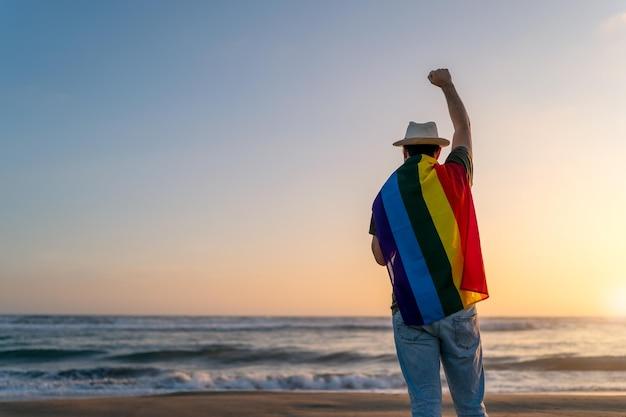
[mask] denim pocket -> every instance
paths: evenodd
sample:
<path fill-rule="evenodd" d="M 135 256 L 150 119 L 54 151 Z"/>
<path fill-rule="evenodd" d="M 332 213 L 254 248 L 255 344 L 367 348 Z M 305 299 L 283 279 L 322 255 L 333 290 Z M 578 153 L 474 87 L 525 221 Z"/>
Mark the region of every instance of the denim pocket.
<path fill-rule="evenodd" d="M 466 317 L 455 317 L 453 322 L 454 324 L 454 331 L 455 341 L 458 347 L 464 349 L 473 349 L 478 345 L 480 338 L 479 330 L 477 320 L 477 314 Z"/>
<path fill-rule="evenodd" d="M 400 312 L 398 311 L 393 314 L 392 320 L 394 332 L 397 338 L 404 342 L 409 343 L 415 343 L 419 341 L 425 332 L 421 326 L 407 325 L 404 322 Z"/>

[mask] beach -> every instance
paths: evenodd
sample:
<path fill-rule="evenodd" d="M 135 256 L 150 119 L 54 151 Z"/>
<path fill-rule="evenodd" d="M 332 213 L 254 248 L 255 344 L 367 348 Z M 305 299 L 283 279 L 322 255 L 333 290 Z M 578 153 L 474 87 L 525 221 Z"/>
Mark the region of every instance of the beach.
<path fill-rule="evenodd" d="M 320 417 L 325 416 L 349 416 L 358 417 L 375 416 L 398 417 L 409 415 L 409 402 L 407 394 L 355 393 L 232 392 L 204 392 L 132 397 L 109 397 L 82 399 L 67 399 L 24 401 L 0 401 L 0 417 L 57 417 L 100 417 L 131 416 L 135 417 L 206 416 L 216 417 L 253 416 L 259 417 L 280 416 Z M 559 416 L 612 417 L 626 417 L 626 395 L 501 394 L 487 396 L 486 403 L 490 417 L 555 417 Z M 450 398 L 445 395 L 443 417 L 455 416 Z"/>

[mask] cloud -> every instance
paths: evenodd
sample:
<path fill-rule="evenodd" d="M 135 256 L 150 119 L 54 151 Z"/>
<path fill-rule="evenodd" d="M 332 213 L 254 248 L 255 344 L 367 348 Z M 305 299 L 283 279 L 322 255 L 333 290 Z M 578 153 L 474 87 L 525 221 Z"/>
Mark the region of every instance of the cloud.
<path fill-rule="evenodd" d="M 607 34 L 612 34 L 626 32 L 626 12 L 622 12 L 611 16 L 606 19 L 602 21 L 599 28 L 602 33 Z"/>

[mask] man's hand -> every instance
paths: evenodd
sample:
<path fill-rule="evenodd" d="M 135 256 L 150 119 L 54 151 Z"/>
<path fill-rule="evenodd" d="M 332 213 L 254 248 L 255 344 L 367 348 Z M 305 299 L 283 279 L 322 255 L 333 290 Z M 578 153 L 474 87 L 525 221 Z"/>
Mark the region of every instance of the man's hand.
<path fill-rule="evenodd" d="M 454 129 L 452 144 L 453 149 L 459 146 L 466 146 L 471 156 L 472 150 L 472 146 L 470 122 L 467 112 L 452 82 L 449 70 L 440 68 L 429 72 L 428 79 L 432 84 L 441 88 L 447 101 L 448 108 Z"/>
<path fill-rule="evenodd" d="M 439 68 L 430 72 L 428 76 L 429 81 L 434 85 L 443 88 L 443 87 L 452 83 L 451 76 L 448 69 L 443 68 Z"/>

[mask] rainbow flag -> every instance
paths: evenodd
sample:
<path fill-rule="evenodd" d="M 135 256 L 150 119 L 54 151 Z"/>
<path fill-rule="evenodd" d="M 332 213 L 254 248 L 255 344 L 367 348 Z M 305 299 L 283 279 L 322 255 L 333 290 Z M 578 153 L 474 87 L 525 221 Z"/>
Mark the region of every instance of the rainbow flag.
<path fill-rule="evenodd" d="M 417 155 L 409 158 L 389 177 L 373 202 L 373 213 L 377 236 L 385 259 L 392 284 L 394 295 L 404 322 L 410 325 L 430 324 L 488 297 L 478 229 L 470 185 L 463 165 L 456 163 L 439 164 L 436 159 L 427 155 Z"/>

